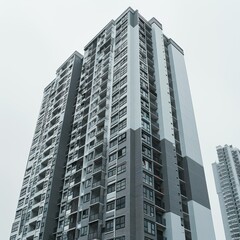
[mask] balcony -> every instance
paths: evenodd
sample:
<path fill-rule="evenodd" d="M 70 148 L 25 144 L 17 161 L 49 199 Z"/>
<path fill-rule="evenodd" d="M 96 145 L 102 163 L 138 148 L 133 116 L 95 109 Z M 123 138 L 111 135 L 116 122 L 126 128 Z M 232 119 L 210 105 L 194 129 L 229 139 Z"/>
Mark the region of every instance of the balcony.
<path fill-rule="evenodd" d="M 90 234 L 89 232 L 88 239 L 89 240 L 96 240 L 101 239 L 101 237 L 99 233 L 97 232 L 91 232 Z"/>
<path fill-rule="evenodd" d="M 105 181 L 103 180 L 98 180 L 100 181 L 94 182 L 92 184 L 92 188 L 97 188 L 95 187 L 103 186 L 104 188 Z"/>
<path fill-rule="evenodd" d="M 166 221 L 161 215 L 157 214 L 156 217 L 156 223 L 161 225 L 161 226 L 165 228 L 166 224 Z"/>
<path fill-rule="evenodd" d="M 101 219 L 101 214 L 99 213 L 94 213 L 96 214 L 91 214 L 89 217 L 89 222 L 96 221 Z"/>

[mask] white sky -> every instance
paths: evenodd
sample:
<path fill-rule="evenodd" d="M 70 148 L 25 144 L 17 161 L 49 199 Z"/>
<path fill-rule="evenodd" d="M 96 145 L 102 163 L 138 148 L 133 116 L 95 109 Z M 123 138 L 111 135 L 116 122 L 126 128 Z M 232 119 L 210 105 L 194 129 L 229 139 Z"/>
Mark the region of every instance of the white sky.
<path fill-rule="evenodd" d="M 0 239 L 9 239 L 11 225 L 13 221 L 28 155 L 41 102 L 43 89 L 55 77 L 55 70 L 76 50 L 83 54 L 83 48 L 111 19 L 115 19 L 129 6 L 138 10 L 147 20 L 155 16 L 163 25 L 164 33 L 176 41 L 184 50 L 196 118 L 210 197 L 217 240 L 225 240 L 219 210 L 219 206 L 212 174 L 211 163 L 217 160 L 215 145 L 231 144 L 240 148 L 239 138 L 240 134 L 239 124 L 240 120 L 239 106 L 240 72 L 239 58 L 240 54 L 240 34 L 239 30 L 240 16 L 240 0 L 203 0 L 199 1 L 185 0 L 150 0 L 146 1 L 116 0 L 71 0 L 67 1 L 57 0 L 46 1 L 14 0 L 10 1 L 0 0 L 0 75 L 1 85 L 0 106 L 0 128 L 1 164 L 0 187 L 1 191 L 0 206 Z"/>

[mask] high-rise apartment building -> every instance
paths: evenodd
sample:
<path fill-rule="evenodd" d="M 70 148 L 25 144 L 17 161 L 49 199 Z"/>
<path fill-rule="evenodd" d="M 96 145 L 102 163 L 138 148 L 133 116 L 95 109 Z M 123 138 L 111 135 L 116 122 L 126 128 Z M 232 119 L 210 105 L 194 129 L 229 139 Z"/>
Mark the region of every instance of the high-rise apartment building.
<path fill-rule="evenodd" d="M 208 196 L 195 121 L 182 49 L 172 40 L 166 37 L 162 31 L 162 25 L 154 18 L 147 22 L 137 11 L 128 8 L 120 17 L 108 24 L 85 47 L 84 57 L 75 52 L 57 71 L 56 78 L 45 90 L 43 102 L 28 161 L 10 240 L 19 239 L 96 240 L 192 240 L 215 239 Z"/>
<path fill-rule="evenodd" d="M 217 147 L 217 151 L 218 157 L 219 162 L 213 164 L 213 169 L 215 181 L 217 192 L 219 199 L 222 216 L 224 224 L 224 228 L 225 232 L 226 240 L 240 240 L 240 150 L 230 145 L 225 145 L 224 147 L 220 146 Z"/>

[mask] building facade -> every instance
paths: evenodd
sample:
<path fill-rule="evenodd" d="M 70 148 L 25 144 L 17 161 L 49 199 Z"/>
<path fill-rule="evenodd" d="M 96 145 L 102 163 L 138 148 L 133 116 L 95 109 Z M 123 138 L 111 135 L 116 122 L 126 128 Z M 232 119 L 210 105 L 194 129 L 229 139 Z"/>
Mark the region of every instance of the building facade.
<path fill-rule="evenodd" d="M 219 199 L 222 217 L 223 218 L 226 240 L 240 240 L 240 150 L 230 145 L 225 145 L 224 147 L 220 146 L 217 147 L 218 163 L 213 163 L 213 169 L 215 181 L 217 192 Z"/>
<path fill-rule="evenodd" d="M 76 52 L 58 69 L 56 79 L 45 89 L 43 102 L 30 154 L 10 239 L 42 239 L 73 240 L 77 239 L 88 240 L 94 239 L 111 240 L 188 240 L 215 239 L 204 172 L 184 59 L 183 51 L 175 42 L 164 35 L 161 24 L 154 18 L 149 21 L 145 20 L 138 12 L 128 8 L 123 14 L 103 28 L 84 48 L 84 58 Z"/>

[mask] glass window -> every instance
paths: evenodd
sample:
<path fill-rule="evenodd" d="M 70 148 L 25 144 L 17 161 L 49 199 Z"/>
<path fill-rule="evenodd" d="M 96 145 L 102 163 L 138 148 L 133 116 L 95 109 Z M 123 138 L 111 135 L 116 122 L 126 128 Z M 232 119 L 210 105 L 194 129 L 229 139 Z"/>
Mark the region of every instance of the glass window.
<path fill-rule="evenodd" d="M 155 235 L 155 224 L 152 222 L 148 220 L 144 219 L 144 230 L 147 234 L 148 233 L 152 235 Z"/>
<path fill-rule="evenodd" d="M 111 117 L 111 123 L 112 123 L 118 120 L 118 114 L 115 114 L 115 115 Z"/>
<path fill-rule="evenodd" d="M 142 128 L 149 132 L 150 130 L 150 124 L 147 122 L 143 120 L 142 121 Z"/>
<path fill-rule="evenodd" d="M 121 216 L 121 217 L 116 218 L 115 222 L 115 226 L 116 230 L 120 229 L 125 227 L 125 216 Z"/>
<path fill-rule="evenodd" d="M 82 219 L 84 219 L 88 217 L 88 213 L 89 211 L 90 210 L 86 209 L 82 211 Z"/>
<path fill-rule="evenodd" d="M 143 132 L 142 133 L 142 140 L 147 143 L 150 144 L 151 143 L 150 136 Z"/>
<path fill-rule="evenodd" d="M 113 139 L 110 143 L 110 148 L 115 146 L 117 143 L 117 138 Z"/>
<path fill-rule="evenodd" d="M 107 187 L 107 192 L 108 194 L 115 191 L 115 183 L 112 184 Z"/>
<path fill-rule="evenodd" d="M 119 134 L 118 141 L 119 144 L 125 141 L 126 141 L 126 132 L 124 133 L 120 135 Z"/>
<path fill-rule="evenodd" d="M 90 193 L 86 194 L 83 196 L 83 201 L 84 203 L 89 201 L 90 199 Z"/>
<path fill-rule="evenodd" d="M 114 153 L 109 156 L 109 162 L 113 161 L 117 159 L 117 152 Z"/>
<path fill-rule="evenodd" d="M 120 96 L 121 96 L 127 92 L 127 86 L 126 86 L 121 89 L 120 90 Z"/>
<path fill-rule="evenodd" d="M 125 208 L 125 195 L 124 197 L 118 198 L 116 201 L 116 210 L 120 209 Z"/>
<path fill-rule="evenodd" d="M 119 111 L 119 118 L 120 118 L 127 114 L 127 107 L 125 107 Z"/>
<path fill-rule="evenodd" d="M 144 213 L 149 216 L 152 217 L 154 217 L 154 209 L 153 205 L 152 205 L 148 203 L 144 202 Z"/>
<path fill-rule="evenodd" d="M 112 202 L 108 202 L 106 206 L 106 211 L 110 211 L 114 209 L 115 207 L 115 201 L 110 201 Z"/>
<path fill-rule="evenodd" d="M 116 175 L 116 167 L 109 169 L 108 172 L 108 177 L 112 177 L 112 176 Z"/>
<path fill-rule="evenodd" d="M 125 163 L 117 167 L 117 173 L 118 175 L 126 171 L 126 164 Z"/>
<path fill-rule="evenodd" d="M 127 81 L 127 76 L 123 78 L 120 82 L 120 86 L 124 85 Z M 126 48 L 125 50 L 127 50 Z"/>
<path fill-rule="evenodd" d="M 143 158 L 142 162 L 143 166 L 143 168 L 151 172 L 152 172 L 152 162 L 144 158 Z"/>
<path fill-rule="evenodd" d="M 116 237 L 115 240 L 125 240 L 125 236 L 119 236 L 121 237 Z"/>
<path fill-rule="evenodd" d="M 116 104 L 112 106 L 112 112 L 113 112 L 118 109 L 118 104 Z"/>
<path fill-rule="evenodd" d="M 142 153 L 148 157 L 151 158 L 151 149 L 148 148 L 144 146 L 142 148 Z"/>
<path fill-rule="evenodd" d="M 83 227 L 80 229 L 80 236 L 84 236 L 87 235 L 87 229 L 88 231 L 87 226 Z"/>
<path fill-rule="evenodd" d="M 127 126 L 127 120 L 126 119 L 124 120 L 123 121 L 119 123 L 118 128 L 119 131 L 123 129 Z"/>
<path fill-rule="evenodd" d="M 113 231 L 113 220 L 108 220 L 110 221 L 106 221 L 106 225 L 105 230 L 106 232 Z"/>
<path fill-rule="evenodd" d="M 126 155 L 126 147 L 123 148 L 118 151 L 118 158 L 120 158 Z"/>
<path fill-rule="evenodd" d="M 143 189 L 143 193 L 144 197 L 152 201 L 153 201 L 153 190 L 144 186 Z"/>
<path fill-rule="evenodd" d="M 126 187 L 126 179 L 121 179 L 123 180 L 118 181 L 116 185 L 116 190 L 117 192 L 125 189 Z"/>
<path fill-rule="evenodd" d="M 120 107 L 127 103 L 127 96 L 123 97 L 121 100 L 120 98 L 119 105 Z"/>
<path fill-rule="evenodd" d="M 85 182 L 85 188 L 86 188 L 90 187 L 91 183 L 91 179 L 87 179 Z"/>
<path fill-rule="evenodd" d="M 111 135 L 117 132 L 118 130 L 118 126 L 116 126 L 110 129 L 112 130 L 110 131 Z"/>
<path fill-rule="evenodd" d="M 86 168 L 86 172 L 87 174 L 92 172 L 92 167 L 94 166 L 91 165 Z"/>
<path fill-rule="evenodd" d="M 151 175 L 144 172 L 143 173 L 143 182 L 151 186 L 153 186 L 153 177 Z"/>

